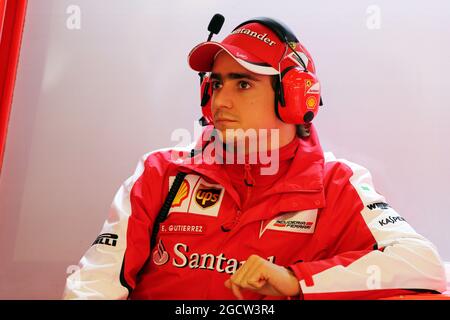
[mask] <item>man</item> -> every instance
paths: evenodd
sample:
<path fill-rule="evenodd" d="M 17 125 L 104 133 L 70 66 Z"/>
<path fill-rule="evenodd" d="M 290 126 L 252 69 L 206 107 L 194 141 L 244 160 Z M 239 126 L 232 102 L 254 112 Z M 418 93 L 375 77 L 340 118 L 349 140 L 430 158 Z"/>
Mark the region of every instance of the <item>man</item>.
<path fill-rule="evenodd" d="M 177 157 L 180 150 L 172 149 L 155 151 L 144 156 L 133 175 L 124 183 L 115 196 L 109 216 L 100 235 L 80 262 L 80 269 L 68 278 L 64 298 L 152 299 L 370 299 L 423 291 L 442 292 L 446 289 L 444 267 L 434 246 L 418 233 L 391 208 L 373 186 L 370 173 L 363 167 L 345 160 L 336 160 L 332 154 L 323 154 L 312 120 L 316 114 L 320 98 L 320 88 L 311 56 L 287 27 L 276 21 L 268 19 L 254 19 L 242 24 L 220 43 L 208 42 L 196 46 L 189 55 L 189 64 L 195 71 L 210 72 L 202 84 L 202 111 L 209 124 L 189 156 Z M 158 216 L 168 195 L 172 193 L 167 218 L 160 223 Z M 252 131 L 254 135 L 241 135 L 242 131 Z M 262 161 L 269 154 L 270 162 Z M 184 172 L 180 179 L 174 177 Z"/>

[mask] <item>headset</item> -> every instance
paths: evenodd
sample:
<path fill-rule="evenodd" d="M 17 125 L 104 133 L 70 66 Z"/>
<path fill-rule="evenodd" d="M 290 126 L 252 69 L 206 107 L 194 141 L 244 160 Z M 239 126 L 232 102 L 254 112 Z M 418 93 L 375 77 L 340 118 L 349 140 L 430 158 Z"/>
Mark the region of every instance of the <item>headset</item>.
<path fill-rule="evenodd" d="M 286 47 L 285 53 L 279 62 L 279 68 L 280 72 L 277 77 L 275 87 L 275 99 L 274 103 L 276 116 L 283 122 L 291 124 L 309 124 L 316 115 L 318 111 L 318 107 L 323 105 L 320 92 L 320 83 L 315 74 L 315 68 L 312 59 L 306 63 L 297 50 L 305 55 L 309 56 L 309 54 L 289 28 L 281 22 L 271 18 L 263 17 L 258 17 L 246 21 L 237 26 L 233 31 L 248 23 L 258 23 L 263 25 L 270 29 L 285 43 Z M 201 108 L 203 116 L 200 120 L 202 125 L 213 124 L 213 118 L 211 108 L 212 87 L 210 79 L 207 75 L 201 78 Z M 293 52 L 288 55 L 289 50 Z"/>

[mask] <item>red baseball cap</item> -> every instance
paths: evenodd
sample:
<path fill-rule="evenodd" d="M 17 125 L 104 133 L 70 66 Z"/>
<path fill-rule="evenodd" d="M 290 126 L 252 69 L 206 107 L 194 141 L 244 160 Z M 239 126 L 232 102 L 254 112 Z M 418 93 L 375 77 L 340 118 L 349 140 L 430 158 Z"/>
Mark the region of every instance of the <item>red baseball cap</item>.
<path fill-rule="evenodd" d="M 251 22 L 236 29 L 221 42 L 209 41 L 201 43 L 194 47 L 188 55 L 188 62 L 191 68 L 200 72 L 208 72 L 212 70 L 215 57 L 220 51 L 224 50 L 234 58 L 237 62 L 250 71 L 258 74 L 269 75 L 274 75 L 279 73 L 279 65 L 280 61 L 285 55 L 288 49 L 286 43 L 278 38 L 278 36 L 269 28 L 262 24 L 255 22 Z"/>

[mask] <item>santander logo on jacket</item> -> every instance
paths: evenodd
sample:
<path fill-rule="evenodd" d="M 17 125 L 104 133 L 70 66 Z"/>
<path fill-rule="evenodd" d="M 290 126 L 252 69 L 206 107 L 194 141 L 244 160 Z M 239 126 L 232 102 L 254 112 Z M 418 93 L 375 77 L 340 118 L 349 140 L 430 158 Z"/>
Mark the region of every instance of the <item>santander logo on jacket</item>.
<path fill-rule="evenodd" d="M 216 255 L 209 253 L 205 253 L 201 254 L 196 252 L 190 252 L 188 245 L 180 242 L 175 244 L 173 248 L 173 255 L 172 259 L 170 255 L 166 250 L 161 239 L 158 244 L 158 248 L 153 252 L 153 262 L 157 265 L 162 265 L 168 262 L 172 264 L 174 267 L 181 268 L 202 269 L 214 271 L 221 273 L 233 274 L 246 260 L 240 261 L 233 258 L 228 258 L 222 253 Z M 268 261 L 274 262 L 276 257 L 272 256 L 267 258 Z"/>

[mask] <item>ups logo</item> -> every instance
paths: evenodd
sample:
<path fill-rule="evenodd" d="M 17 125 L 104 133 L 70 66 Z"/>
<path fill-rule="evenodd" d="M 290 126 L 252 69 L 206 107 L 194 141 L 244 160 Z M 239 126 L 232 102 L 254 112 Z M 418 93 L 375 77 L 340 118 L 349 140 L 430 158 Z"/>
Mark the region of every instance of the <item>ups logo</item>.
<path fill-rule="evenodd" d="M 222 189 L 213 188 L 204 186 L 201 183 L 195 195 L 195 199 L 198 205 L 205 209 L 212 206 L 216 204 L 219 199 Z"/>

